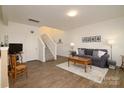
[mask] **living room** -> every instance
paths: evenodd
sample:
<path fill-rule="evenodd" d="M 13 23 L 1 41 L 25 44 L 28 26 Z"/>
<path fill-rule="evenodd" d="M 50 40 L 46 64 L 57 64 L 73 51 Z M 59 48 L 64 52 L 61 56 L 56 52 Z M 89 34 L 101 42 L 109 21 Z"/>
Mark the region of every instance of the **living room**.
<path fill-rule="evenodd" d="M 123 38 L 124 30 L 123 32 L 124 26 L 124 6 L 116 5 L 97 6 L 87 5 L 86 6 L 80 5 L 75 6 L 71 5 L 65 6 L 48 6 L 50 5 L 42 6 L 43 5 L 37 6 L 25 6 L 27 5 L 20 6 L 16 5 L 16 6 L 9 5 L 9 6 L 3 5 L 1 6 L 2 12 L 0 24 L 1 29 L 0 30 L 0 42 L 5 43 L 21 43 L 23 46 L 23 50 L 22 54 L 23 58 L 23 62 L 27 64 L 28 70 L 28 78 L 22 77 L 16 80 L 15 84 L 13 85 L 10 78 L 10 87 L 22 87 L 20 88 L 29 87 L 57 87 L 61 88 L 72 87 L 91 87 L 96 87 L 94 88 L 103 87 L 124 87 L 124 83 L 122 78 L 123 76 L 123 69 L 119 69 L 122 65 L 122 58 L 124 54 L 123 43 Z M 85 67 L 82 67 L 82 64 L 76 64 L 79 60 L 75 59 L 73 66 L 73 60 L 68 68 L 67 64 L 69 59 L 70 54 L 76 53 L 76 55 L 81 54 L 80 53 L 79 48 L 86 49 L 97 49 L 97 56 L 99 56 L 99 50 L 104 49 L 108 51 L 102 55 L 100 54 L 102 56 L 107 53 L 108 57 L 105 64 L 108 67 L 103 67 L 97 66 L 98 70 L 102 70 L 104 72 L 99 74 L 95 73 L 91 73 L 95 65 L 93 65 L 91 69 L 88 66 L 86 73 L 84 70 Z M 43 34 L 47 34 L 50 38 L 51 42 L 54 42 L 57 46 L 57 51 L 55 48 L 55 52 L 57 59 L 46 61 L 42 60 L 43 55 L 40 49 L 41 45 L 39 47 L 39 37 L 43 35 Z M 97 80 L 93 75 L 100 76 L 101 74 L 101 81 Z M 36 18 L 38 23 L 28 20 L 32 18 Z M 72 16 L 66 15 L 70 12 L 72 12 Z M 75 70 L 75 66 L 78 69 L 78 67 L 80 71 Z M 42 13 L 37 12 L 38 8 Z M 53 49 L 53 47 L 49 47 L 48 43 L 48 48 Z M 1 46 L 1 52 L 3 47 Z M 92 50 L 92 56 L 94 53 Z M 52 15 L 49 17 L 50 13 Z M 86 51 L 84 49 L 83 53 Z M 71 56 L 75 56 L 75 54 Z"/>

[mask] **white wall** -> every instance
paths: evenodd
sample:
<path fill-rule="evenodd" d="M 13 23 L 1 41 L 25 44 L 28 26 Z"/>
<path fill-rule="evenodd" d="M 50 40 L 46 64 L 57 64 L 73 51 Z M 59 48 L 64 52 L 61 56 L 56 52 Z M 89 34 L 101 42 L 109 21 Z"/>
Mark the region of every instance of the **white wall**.
<path fill-rule="evenodd" d="M 6 27 L 7 26 L 3 25 L 3 24 L 1 20 L 0 21 L 0 42 L 3 41 L 4 41 L 4 36 L 6 33 L 6 29 L 5 31 Z"/>
<path fill-rule="evenodd" d="M 1 41 L 5 40 L 3 38 L 5 34 L 8 34 L 9 39 L 9 43 L 23 43 L 23 61 L 26 61 L 35 60 L 39 59 L 39 55 L 38 54 L 39 51 L 38 48 L 39 50 L 38 45 L 38 32 L 39 28 L 34 26 L 31 26 L 23 24 L 12 22 L 9 21 L 8 26 L 2 25 L 2 30 L 1 34 L 2 32 L 1 38 L 2 36 Z M 30 32 L 31 30 L 35 32 L 32 34 Z"/>
<path fill-rule="evenodd" d="M 116 60 L 117 61 L 117 65 L 120 65 L 121 63 L 121 59 L 120 55 L 124 55 L 124 43 L 123 39 L 124 35 L 124 18 L 118 18 L 116 19 L 110 20 L 102 22 L 100 22 L 98 23 L 85 26 L 72 30 L 71 29 L 68 33 L 68 41 L 66 42 L 74 42 L 75 44 L 75 49 L 82 47 L 83 48 L 97 48 L 106 49 L 110 50 L 110 46 L 108 46 L 107 42 L 109 39 L 113 39 L 115 42 L 113 46 L 113 60 Z M 95 35 L 101 35 L 102 39 L 102 42 L 100 43 L 82 43 L 81 38 L 84 37 L 90 36 L 94 36 Z M 69 46 L 69 43 L 68 44 Z"/>

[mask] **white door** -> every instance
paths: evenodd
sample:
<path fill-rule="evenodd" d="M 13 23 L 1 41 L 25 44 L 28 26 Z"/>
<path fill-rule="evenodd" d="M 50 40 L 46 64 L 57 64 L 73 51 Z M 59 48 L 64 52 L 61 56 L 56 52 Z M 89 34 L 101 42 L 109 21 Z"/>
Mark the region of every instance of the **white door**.
<path fill-rule="evenodd" d="M 25 50 L 23 51 L 27 52 L 25 54 L 26 57 L 25 58 L 26 61 L 34 60 L 37 60 L 38 58 L 38 44 L 37 39 L 38 41 L 37 37 L 38 36 L 34 33 L 31 34 L 31 33 L 27 35 L 25 40 L 26 40 L 24 44 Z"/>

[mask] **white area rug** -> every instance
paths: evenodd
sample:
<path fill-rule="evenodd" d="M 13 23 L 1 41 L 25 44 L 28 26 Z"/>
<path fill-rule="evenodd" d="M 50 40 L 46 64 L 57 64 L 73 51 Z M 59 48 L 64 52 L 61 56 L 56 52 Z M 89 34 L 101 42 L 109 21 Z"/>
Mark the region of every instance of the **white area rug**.
<path fill-rule="evenodd" d="M 98 83 L 102 83 L 103 80 L 108 71 L 108 69 L 106 68 L 101 68 L 94 66 L 93 65 L 91 70 L 90 67 L 88 67 L 87 72 L 85 72 L 83 67 L 82 66 L 82 65 L 77 64 L 75 65 L 72 63 L 71 62 L 69 68 L 68 66 L 68 62 L 66 62 L 56 65 L 58 67 L 71 72 L 78 75 L 90 80 L 91 80 Z"/>

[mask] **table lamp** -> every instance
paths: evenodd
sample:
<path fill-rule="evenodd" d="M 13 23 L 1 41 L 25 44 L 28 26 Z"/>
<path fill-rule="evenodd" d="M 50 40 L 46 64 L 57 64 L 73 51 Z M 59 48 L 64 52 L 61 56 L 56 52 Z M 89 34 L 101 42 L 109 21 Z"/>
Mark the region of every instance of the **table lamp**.
<path fill-rule="evenodd" d="M 70 44 L 71 50 L 72 52 L 73 50 L 75 45 L 72 41 Z"/>

